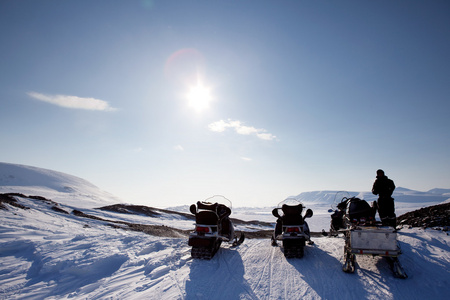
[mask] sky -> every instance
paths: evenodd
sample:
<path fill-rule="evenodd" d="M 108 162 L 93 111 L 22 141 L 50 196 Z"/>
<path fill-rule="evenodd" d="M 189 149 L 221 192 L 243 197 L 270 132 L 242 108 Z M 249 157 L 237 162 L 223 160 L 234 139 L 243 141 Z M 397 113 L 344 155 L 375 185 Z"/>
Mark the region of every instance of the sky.
<path fill-rule="evenodd" d="M 450 5 L 449 1 L 269 1 L 259 0 L 237 1 L 113 1 L 0 0 L 0 161 L 46 168 L 81 177 L 128 202 L 160 207 L 190 204 L 217 194 L 226 196 L 236 206 L 275 205 L 287 197 L 310 191 L 325 190 L 370 191 L 379 167 L 399 186 L 421 191 L 437 188 L 450 188 Z"/>

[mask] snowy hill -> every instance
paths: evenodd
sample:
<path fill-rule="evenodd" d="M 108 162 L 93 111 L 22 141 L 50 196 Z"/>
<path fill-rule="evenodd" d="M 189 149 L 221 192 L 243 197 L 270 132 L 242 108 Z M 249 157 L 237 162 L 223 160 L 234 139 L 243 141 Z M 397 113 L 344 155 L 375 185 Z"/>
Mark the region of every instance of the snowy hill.
<path fill-rule="evenodd" d="M 447 299 L 450 292 L 450 238 L 445 231 L 404 228 L 397 233 L 403 253 L 399 258 L 410 278 L 402 280 L 394 278 L 384 258 L 357 256 L 357 269 L 353 275 L 342 272 L 344 238 L 313 237 L 314 245 L 307 245 L 303 259 L 285 259 L 281 247 L 271 247 L 269 239 L 248 239 L 236 249 L 224 244 L 211 261 L 192 260 L 185 231 L 193 228 L 193 221 L 181 215 L 162 210 L 144 213 L 132 214 L 129 206 L 126 213 L 95 209 L 89 205 L 101 206 L 111 198 L 85 181 L 60 173 L 31 169 L 48 177 L 40 182 L 33 180 L 30 186 L 14 185 L 25 195 L 49 196 L 47 200 L 37 197 L 13 196 L 21 207 L 5 203 L 6 209 L 0 209 L 0 299 L 368 299 Z M 13 181 L 25 183 L 24 175 L 7 164 L 0 164 L 1 193 L 14 191 Z M 315 214 L 309 221 L 318 220 L 317 227 L 328 228 L 329 214 L 317 203 Z M 251 211 L 261 213 L 266 209 L 258 208 L 245 208 L 237 214 L 243 215 Z M 247 225 L 239 225 L 238 230 L 247 230 Z M 5 168 L 14 178 L 4 176 Z"/>
<path fill-rule="evenodd" d="M 450 198 L 450 189 L 442 189 L 436 188 L 428 191 L 429 193 L 445 195 Z"/>
<path fill-rule="evenodd" d="M 0 193 L 21 193 L 29 195 L 39 195 L 67 205 L 72 205 L 76 207 L 89 207 L 91 208 L 111 204 L 123 202 L 116 197 L 104 191 L 87 181 L 78 177 L 56 171 L 29 166 L 5 163 L 0 163 Z"/>

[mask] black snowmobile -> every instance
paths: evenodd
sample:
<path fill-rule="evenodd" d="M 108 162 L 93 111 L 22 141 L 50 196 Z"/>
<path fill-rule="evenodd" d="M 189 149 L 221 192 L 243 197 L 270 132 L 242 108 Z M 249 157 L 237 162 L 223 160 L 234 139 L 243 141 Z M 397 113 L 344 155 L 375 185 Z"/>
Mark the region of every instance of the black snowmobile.
<path fill-rule="evenodd" d="M 407 275 L 399 261 L 398 256 L 402 253 L 397 241 L 397 232 L 395 228 L 390 226 L 385 226 L 375 218 L 376 210 L 376 206 L 371 206 L 364 200 L 354 197 L 349 198 L 343 197 L 332 216 L 330 232 L 336 236 L 339 232 L 343 233 L 345 238 L 343 272 L 353 273 L 355 270 L 356 255 L 362 255 L 381 256 L 386 257 L 395 277 L 402 278 L 407 278 Z"/>
<path fill-rule="evenodd" d="M 203 201 L 198 201 L 197 203 L 190 206 L 190 212 L 195 215 L 196 220 L 195 229 L 189 236 L 188 245 L 192 247 L 191 254 L 193 258 L 206 259 L 211 259 L 219 249 L 222 241 L 232 243 L 232 246 L 236 246 L 240 244 L 244 241 L 245 237 L 241 232 L 239 240 L 235 234 L 233 225 L 229 217 L 231 213 L 231 201 L 224 197 L 216 195 Z"/>
<path fill-rule="evenodd" d="M 307 241 L 311 244 L 309 227 L 305 219 L 312 217 L 313 213 L 312 209 L 307 209 L 305 215 L 302 217 L 302 212 L 304 208 L 303 204 L 297 200 L 292 198 L 289 198 L 279 203 L 278 207 L 272 210 L 272 214 L 278 219 L 276 225 L 272 239 L 272 246 L 277 246 L 277 240 L 282 240 L 285 258 L 302 258 L 304 255 L 304 249 L 306 241 Z"/>
<path fill-rule="evenodd" d="M 330 232 L 334 235 L 338 233 L 340 229 L 344 229 L 352 225 L 376 225 L 375 213 L 376 215 L 376 208 L 370 206 L 367 202 L 356 197 L 342 197 L 342 201 L 335 205 L 336 208 L 331 216 Z"/>

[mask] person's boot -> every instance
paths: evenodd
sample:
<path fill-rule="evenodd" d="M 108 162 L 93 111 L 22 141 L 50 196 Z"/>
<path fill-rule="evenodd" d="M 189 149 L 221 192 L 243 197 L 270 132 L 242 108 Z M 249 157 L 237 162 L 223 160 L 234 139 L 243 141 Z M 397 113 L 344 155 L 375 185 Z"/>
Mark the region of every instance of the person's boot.
<path fill-rule="evenodd" d="M 278 245 L 276 240 L 273 235 L 271 238 L 271 245 L 275 247 L 275 246 L 279 246 Z"/>

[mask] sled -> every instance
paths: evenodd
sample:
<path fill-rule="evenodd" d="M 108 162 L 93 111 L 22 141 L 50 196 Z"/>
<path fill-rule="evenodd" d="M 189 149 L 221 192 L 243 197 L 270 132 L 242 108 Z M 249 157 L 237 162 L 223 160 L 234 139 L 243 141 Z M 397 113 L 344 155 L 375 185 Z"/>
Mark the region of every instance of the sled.
<path fill-rule="evenodd" d="M 334 213 L 334 218 L 338 215 L 342 215 L 342 226 L 345 228 L 337 228 L 336 224 L 338 224 L 337 220 L 332 218 L 331 231 L 343 232 L 345 238 L 343 272 L 352 273 L 355 271 L 356 259 L 356 255 L 368 255 L 385 257 L 389 264 L 393 273 L 394 277 L 406 279 L 407 275 L 402 266 L 398 258 L 402 253 L 397 240 L 397 232 L 394 227 L 382 225 L 380 222 L 375 221 L 374 217 L 375 213 L 368 205 L 365 201 L 354 197 L 350 198 L 344 197 L 338 206 L 339 210 Z M 350 207 L 352 203 L 354 207 Z M 341 214 L 337 214 L 340 210 Z"/>
<path fill-rule="evenodd" d="M 393 273 L 394 277 L 401 278 L 407 278 L 407 275 L 398 259 L 399 255 L 402 253 L 397 241 L 397 234 L 395 228 L 388 226 L 375 226 L 365 227 L 362 226 L 358 227 L 352 228 L 344 232 L 345 241 L 343 271 L 349 273 L 353 273 L 355 270 L 356 255 L 362 255 L 381 256 L 387 259 Z"/>

